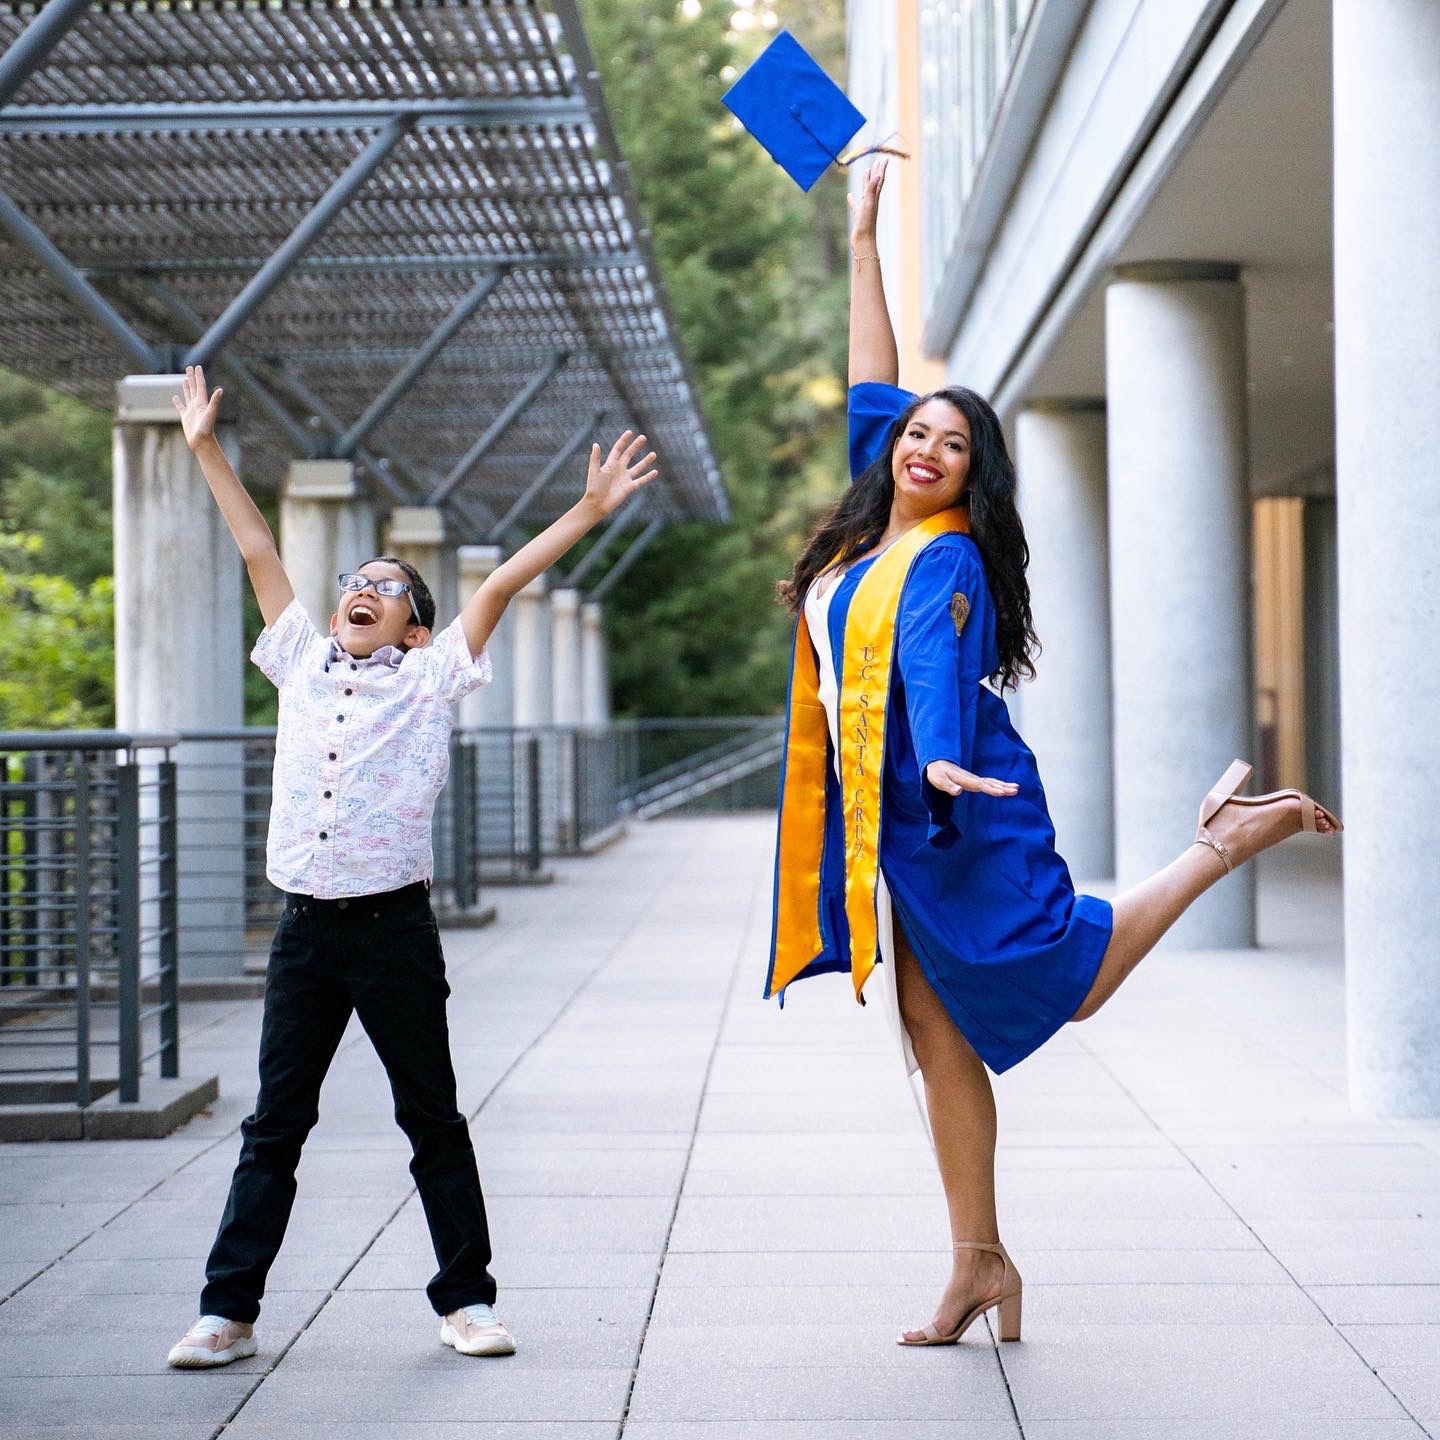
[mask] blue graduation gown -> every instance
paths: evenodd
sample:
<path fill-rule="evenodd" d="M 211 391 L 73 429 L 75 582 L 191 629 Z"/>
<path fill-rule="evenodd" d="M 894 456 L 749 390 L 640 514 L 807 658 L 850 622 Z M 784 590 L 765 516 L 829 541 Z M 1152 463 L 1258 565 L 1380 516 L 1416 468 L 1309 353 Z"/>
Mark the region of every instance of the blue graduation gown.
<path fill-rule="evenodd" d="M 1030 1054 L 1069 1020 L 1090 989 L 1112 932 L 1112 909 L 1105 899 L 1076 894 L 1066 864 L 1058 854 L 1034 755 L 1012 727 L 1004 700 L 980 682 L 998 666 L 993 610 L 980 551 L 969 535 L 945 534 L 931 541 L 911 565 L 899 606 L 881 803 L 880 860 L 896 915 L 933 989 L 975 1051 L 998 1074 Z M 850 430 L 852 474 L 858 474 L 880 450 L 891 422 L 914 398 L 908 391 L 872 384 L 851 391 Z M 827 830 L 821 874 L 822 905 L 837 959 L 846 951 L 843 845 L 837 785 L 826 806 Z M 1015 797 L 940 793 L 923 778 L 926 765 L 938 759 L 1018 785 Z M 867 561 L 852 568 L 839 583 L 828 614 L 831 644 L 837 667 L 843 666 L 845 617 Z M 957 595 L 970 607 L 957 631 Z"/>

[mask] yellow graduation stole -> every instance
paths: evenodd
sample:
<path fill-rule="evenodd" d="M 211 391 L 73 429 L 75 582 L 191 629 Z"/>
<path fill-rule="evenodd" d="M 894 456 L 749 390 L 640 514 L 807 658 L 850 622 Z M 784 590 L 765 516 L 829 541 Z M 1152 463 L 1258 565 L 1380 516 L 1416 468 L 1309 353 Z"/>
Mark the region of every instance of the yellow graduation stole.
<path fill-rule="evenodd" d="M 914 558 L 937 536 L 969 532 L 966 512 L 949 508 L 920 523 L 887 548 L 858 583 L 845 620 L 838 723 L 840 785 L 845 835 L 845 906 L 850 936 L 850 968 L 857 1001 L 876 963 L 878 936 L 876 898 L 879 870 L 879 824 L 886 721 L 899 601 Z M 821 862 L 824 842 L 828 725 L 820 698 L 817 663 L 803 608 L 796 628 L 780 808 L 773 953 L 766 998 L 793 981 L 824 949 L 819 920 Z"/>

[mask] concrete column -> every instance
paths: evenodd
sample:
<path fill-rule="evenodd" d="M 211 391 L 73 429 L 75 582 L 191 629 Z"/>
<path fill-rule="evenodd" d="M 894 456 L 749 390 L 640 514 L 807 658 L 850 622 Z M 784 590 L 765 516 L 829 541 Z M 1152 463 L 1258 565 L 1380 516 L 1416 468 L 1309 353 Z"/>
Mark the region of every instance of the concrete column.
<path fill-rule="evenodd" d="M 551 612 L 547 594 L 546 578 L 542 575 L 521 590 L 512 603 L 514 615 L 514 724 L 518 727 L 544 726 L 552 723 L 550 622 Z"/>
<path fill-rule="evenodd" d="M 1429 160 L 1440 125 L 1440 8 L 1423 0 L 1336 0 L 1334 7 L 1334 251 L 1341 744 L 1345 806 L 1345 916 L 1351 1100 L 1362 1109 L 1397 1115 L 1440 1116 L 1440 952 L 1429 907 L 1437 874 L 1434 832 L 1440 796 L 1435 717 L 1440 713 L 1440 489 L 1435 482 L 1435 457 L 1440 447 L 1440 174 Z"/>
<path fill-rule="evenodd" d="M 117 729 L 135 731 L 228 731 L 243 726 L 242 564 L 239 553 L 186 442 L 170 398 L 181 389 L 181 376 L 133 376 L 119 382 L 113 441 L 113 544 L 114 548 Z M 179 830 L 180 964 L 186 976 L 240 974 L 244 957 L 243 805 L 240 741 L 186 743 L 177 750 Z M 232 428 L 223 425 L 219 441 L 234 465 L 239 457 Z M 147 907 L 146 926 L 155 919 Z"/>
<path fill-rule="evenodd" d="M 1077 881 L 1114 876 L 1113 793 L 1105 411 L 1100 401 L 1031 402 L 1016 418 L 1020 506 L 1032 557 L 1028 574 L 1036 629 L 1043 645 L 1035 680 L 1023 688 L 1023 735 L 1038 758 L 1059 848 Z"/>
<path fill-rule="evenodd" d="M 583 671 L 580 611 L 581 607 L 581 592 L 572 588 L 558 588 L 551 593 L 551 623 L 552 719 L 556 725 L 579 725 L 583 719 Z"/>
<path fill-rule="evenodd" d="M 392 510 L 387 533 L 386 552 L 405 560 L 419 572 L 429 588 L 436 603 L 435 632 L 443 629 L 456 616 L 453 604 L 458 582 L 456 548 L 448 536 L 443 511 L 436 506 L 399 506 Z"/>
<path fill-rule="evenodd" d="M 587 601 L 581 607 L 582 723 L 591 726 L 606 726 L 611 721 L 611 700 L 608 664 L 608 638 L 605 628 L 603 602 Z"/>
<path fill-rule="evenodd" d="M 465 728 L 484 726 L 509 727 L 514 721 L 514 609 L 512 605 L 506 610 L 487 644 L 494 677 L 493 681 L 462 698 L 459 708 L 459 724 Z M 458 584 L 456 603 L 458 613 L 482 583 L 505 559 L 504 549 L 497 545 L 460 546 L 457 552 Z"/>
<path fill-rule="evenodd" d="M 316 627 L 326 634 L 338 605 L 337 575 L 357 569 L 378 554 L 375 506 L 357 484 L 354 465 L 348 460 L 298 460 L 291 463 L 280 507 L 280 548 L 283 561 L 297 595 Z"/>
<path fill-rule="evenodd" d="M 1237 268 L 1231 265 L 1161 264 L 1121 267 L 1106 294 L 1106 351 L 1117 881 L 1124 888 L 1171 861 L 1193 839 L 1194 815 L 1201 799 L 1234 757 L 1256 759 L 1250 627 L 1250 510 L 1248 490 L 1244 298 Z M 1248 947 L 1255 942 L 1254 867 L 1245 866 L 1201 898 L 1171 930 L 1169 944 L 1192 947 Z"/>

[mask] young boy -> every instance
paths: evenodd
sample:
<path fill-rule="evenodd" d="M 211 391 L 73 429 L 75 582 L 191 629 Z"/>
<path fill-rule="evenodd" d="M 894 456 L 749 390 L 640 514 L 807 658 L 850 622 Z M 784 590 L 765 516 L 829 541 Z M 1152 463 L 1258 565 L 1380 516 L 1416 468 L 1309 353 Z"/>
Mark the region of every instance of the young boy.
<path fill-rule="evenodd" d="M 511 598 L 656 474 L 653 451 L 637 461 L 645 436 L 621 435 L 604 460 L 593 445 L 584 496 L 570 511 L 493 572 L 432 644 L 435 602 L 414 568 L 394 558 L 373 559 L 342 579 L 328 639 L 317 632 L 296 599 L 268 526 L 221 451 L 213 433 L 221 390 L 208 397 L 203 371 L 194 366 L 175 400 L 185 435 L 242 554 L 267 626 L 251 656 L 281 692 L 266 875 L 286 896 L 268 967 L 259 1056 L 260 1087 L 206 1271 L 198 1321 L 168 1354 L 172 1367 L 214 1367 L 254 1354 L 253 1323 L 292 1208 L 301 1146 L 317 1118 L 319 1090 L 352 1012 L 357 1013 L 391 1080 L 397 1121 L 411 1141 L 413 1174 L 440 1268 L 427 1288 L 445 1344 L 466 1355 L 513 1354 L 515 1342 L 495 1314 L 486 1213 L 467 1124 L 459 1112 L 448 1040 L 444 962 L 430 899 L 432 814 L 447 772 L 452 702 L 492 678 L 485 645 Z"/>

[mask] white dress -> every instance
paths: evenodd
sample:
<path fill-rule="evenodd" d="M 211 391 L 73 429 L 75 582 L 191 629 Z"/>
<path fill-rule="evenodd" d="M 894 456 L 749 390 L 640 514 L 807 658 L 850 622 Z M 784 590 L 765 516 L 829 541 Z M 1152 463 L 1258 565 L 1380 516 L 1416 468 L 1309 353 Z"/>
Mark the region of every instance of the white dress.
<path fill-rule="evenodd" d="M 808 590 L 804 606 L 807 624 L 817 655 L 820 699 L 826 714 L 836 775 L 838 780 L 838 721 L 839 687 L 828 627 L 828 610 L 845 570 L 829 570 L 817 577 Z M 908 1075 L 915 1076 L 919 1067 L 900 1014 L 895 973 L 894 923 L 891 899 L 883 874 L 877 874 L 877 930 L 881 960 L 875 973 L 881 990 L 881 1004 L 902 1053 Z"/>

